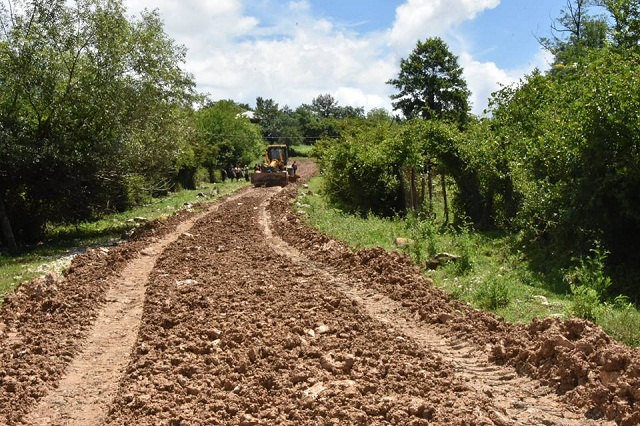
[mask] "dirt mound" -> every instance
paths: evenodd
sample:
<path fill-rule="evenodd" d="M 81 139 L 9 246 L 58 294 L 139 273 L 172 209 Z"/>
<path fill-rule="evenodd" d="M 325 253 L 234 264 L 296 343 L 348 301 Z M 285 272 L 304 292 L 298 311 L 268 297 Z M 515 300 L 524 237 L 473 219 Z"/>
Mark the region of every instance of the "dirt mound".
<path fill-rule="evenodd" d="M 509 324 L 499 317 L 472 309 L 432 286 L 430 281 L 417 270 L 406 256 L 398 253 L 387 253 L 381 249 L 369 249 L 353 252 L 343 244 L 332 240 L 312 229 L 306 227 L 290 206 L 295 196 L 294 189 L 290 187 L 288 196 L 279 197 L 270 203 L 270 210 L 274 217 L 281 217 L 273 223 L 284 240 L 304 251 L 310 258 L 334 265 L 366 280 L 367 284 L 413 310 L 418 318 L 433 324 L 440 324 L 461 338 L 473 341 L 479 345 L 492 344 L 491 361 L 512 366 L 520 373 L 540 380 L 543 384 L 551 386 L 569 402 L 584 408 L 589 418 L 605 418 L 623 425 L 640 425 L 640 349 L 631 349 L 611 340 L 600 328 L 588 322 L 574 319 L 565 322 L 555 319 L 536 320 L 528 326 Z"/>
<path fill-rule="evenodd" d="M 613 341 L 598 327 L 589 322 L 573 319 L 563 322 L 557 319 L 536 320 L 516 333 L 505 335 L 493 349 L 493 359 L 497 362 L 505 363 L 513 366 L 520 372 L 541 380 L 541 382 L 554 387 L 565 396 L 567 401 L 587 408 L 589 417 L 614 419 L 621 425 L 636 425 L 640 423 L 640 353 Z"/>
<path fill-rule="evenodd" d="M 21 285 L 14 294 L 6 295 L 0 313 L 0 423 L 12 424 L 22 417 L 34 403 L 46 394 L 47 390 L 56 385 L 68 364 L 78 352 L 83 341 L 96 316 L 96 312 L 105 301 L 104 296 L 109 285 L 126 264 L 154 239 L 169 232 L 190 213 L 183 212 L 167 220 L 147 224 L 137 230 L 133 239 L 114 247 L 89 250 L 83 254 L 76 256 L 62 278 L 53 273 Z"/>
<path fill-rule="evenodd" d="M 499 425 L 522 424 L 603 425 L 612 420 L 624 425 L 638 424 L 638 352 L 613 343 L 601 330 L 586 322 L 546 320 L 520 327 L 470 308 L 435 288 L 404 255 L 371 248 L 357 252 L 306 227 L 291 208 L 299 183 L 285 188 L 249 188 L 197 216 L 187 211 L 139 230 L 131 241 L 108 249 L 93 250 L 77 257 L 63 278 L 52 276 L 23 285 L 0 309 L 0 425 L 40 424 L 177 425 L 227 424 L 232 425 L 372 425 Z M 55 396 L 78 359 L 91 358 L 88 341 L 115 317 L 105 317 L 114 285 L 144 255 L 153 260 L 145 274 L 137 324 L 121 332 L 131 334 L 122 369 L 109 372 L 116 388 L 89 422 L 76 415 L 93 407 L 83 394 Z M 304 178 L 315 171 L 313 163 L 301 162 L 297 172 Z M 89 361 L 83 374 L 93 378 L 97 372 Z M 89 381 L 76 372 L 76 379 Z"/>

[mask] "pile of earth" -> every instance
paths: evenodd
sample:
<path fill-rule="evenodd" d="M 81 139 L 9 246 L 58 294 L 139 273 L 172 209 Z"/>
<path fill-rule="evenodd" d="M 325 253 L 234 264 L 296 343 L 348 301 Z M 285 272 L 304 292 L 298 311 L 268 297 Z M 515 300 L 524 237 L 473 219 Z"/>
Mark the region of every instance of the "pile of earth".
<path fill-rule="evenodd" d="M 288 188 L 283 195 L 272 201 L 269 206 L 272 216 L 280 219 L 273 222 L 279 234 L 290 244 L 299 248 L 309 257 L 338 267 L 367 281 L 368 285 L 387 295 L 413 310 L 419 319 L 454 331 L 459 337 L 474 341 L 479 345 L 491 344 L 491 362 L 513 366 L 521 374 L 530 376 L 554 388 L 570 403 L 585 408 L 589 417 L 613 420 L 622 425 L 640 425 L 640 348 L 633 349 L 613 340 L 599 327 L 590 322 L 572 318 L 566 321 L 555 318 L 535 320 L 529 325 L 507 323 L 500 317 L 474 309 L 435 287 L 404 254 L 387 252 L 378 248 L 355 251 L 305 225 L 303 218 L 293 210 L 297 188 Z"/>
<path fill-rule="evenodd" d="M 640 424 L 639 404 L 640 351 L 617 344 L 593 324 L 580 320 L 540 319 L 528 325 L 515 325 L 471 308 L 437 289 L 405 255 L 376 248 L 354 251 L 306 226 L 293 207 L 299 184 L 280 189 L 248 189 L 196 221 L 194 227 L 161 252 L 147 281 L 141 322 L 126 370 L 121 373 L 116 392 L 100 424 L 123 425 L 286 424 L 497 425 L 518 424 L 497 410 L 493 394 L 478 392 L 439 354 L 402 334 L 395 325 L 373 320 L 356 300 L 334 286 L 337 276 L 345 287 L 366 286 L 372 293 L 393 299 L 412 314 L 415 322 L 474 345 L 492 363 L 507 366 L 556 390 L 570 406 L 582 407 L 586 425 L 589 419 L 610 419 L 621 425 Z M 0 307 L 0 424 L 20 425 L 46 393 L 54 391 L 72 360 L 82 351 L 84 341 L 106 299 L 107 289 L 123 272 L 127 264 L 160 237 L 174 232 L 179 224 L 197 213 L 184 211 L 168 219 L 144 225 L 129 240 L 114 247 L 92 250 L 76 257 L 63 278 L 53 275 L 24 284 Z M 314 164 L 302 161 L 297 171 L 304 179 L 315 172 Z M 262 211 L 267 211 L 275 236 L 265 235 Z M 284 240 L 292 249 L 278 248 L 277 239 Z"/>

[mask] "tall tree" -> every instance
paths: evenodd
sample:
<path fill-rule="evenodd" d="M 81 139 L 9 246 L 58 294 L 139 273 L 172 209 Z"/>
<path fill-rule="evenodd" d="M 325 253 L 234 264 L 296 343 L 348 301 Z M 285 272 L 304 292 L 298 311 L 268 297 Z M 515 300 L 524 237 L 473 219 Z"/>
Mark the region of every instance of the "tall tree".
<path fill-rule="evenodd" d="M 601 5 L 604 6 L 613 18 L 614 24 L 612 37 L 617 47 L 629 50 L 633 49 L 637 51 L 640 46 L 640 1 L 636 0 L 600 0 Z"/>
<path fill-rule="evenodd" d="M 180 110 L 192 107 L 194 80 L 180 68 L 186 51 L 166 36 L 158 13 L 145 12 L 137 19 L 128 19 L 121 0 L 27 0 L 19 2 L 3 2 L 0 11 L 0 193 L 18 241 L 37 239 L 47 221 L 78 221 L 114 207 L 123 208 L 129 203 L 130 183 L 136 181 L 138 188 L 148 188 L 174 174 L 174 161 L 181 151 L 183 136 Z"/>
<path fill-rule="evenodd" d="M 407 59 L 401 59 L 399 76 L 386 82 L 398 89 L 399 93 L 391 95 L 391 99 L 396 100 L 392 104 L 395 110 L 400 110 L 407 119 L 419 117 L 426 119 L 442 119 L 462 123 L 466 122 L 469 110 L 469 104 L 468 99 L 470 94 L 463 76 L 463 69 L 459 66 L 457 57 L 451 53 L 446 43 L 440 38 L 435 37 L 419 42 Z"/>
<path fill-rule="evenodd" d="M 593 16 L 588 10 L 597 4 L 595 0 L 566 0 L 566 4 L 560 15 L 551 25 L 551 36 L 539 38 L 540 45 L 554 55 L 554 65 L 566 65 L 581 61 L 586 55 L 586 49 L 605 47 L 608 27 L 606 20 L 602 17 Z"/>
<path fill-rule="evenodd" d="M 276 142 L 280 136 L 280 132 L 278 126 L 279 105 L 272 99 L 265 99 L 261 97 L 256 97 L 256 107 L 254 112 L 256 120 L 262 129 L 263 135 L 266 140 Z"/>
<path fill-rule="evenodd" d="M 338 101 L 329 94 L 322 94 L 312 100 L 311 106 L 311 110 L 319 116 L 319 117 L 326 118 L 332 117 L 336 115 L 338 106 Z"/>
<path fill-rule="evenodd" d="M 198 153 L 204 166 L 210 169 L 238 164 L 249 164 L 259 156 L 261 150 L 264 145 L 259 126 L 250 122 L 246 117 L 242 116 L 243 109 L 233 101 L 222 100 L 210 104 L 197 112 L 197 123 L 199 138 L 201 145 Z"/>

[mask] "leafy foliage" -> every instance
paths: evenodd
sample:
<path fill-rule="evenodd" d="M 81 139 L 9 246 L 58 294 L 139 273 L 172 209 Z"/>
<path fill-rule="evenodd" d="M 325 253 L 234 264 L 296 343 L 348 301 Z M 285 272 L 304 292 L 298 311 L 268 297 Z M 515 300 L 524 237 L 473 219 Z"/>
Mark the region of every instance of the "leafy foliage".
<path fill-rule="evenodd" d="M 627 263 L 637 255 L 640 232 L 639 204 L 633 188 L 640 186 L 640 144 L 637 111 L 640 106 L 638 56 L 634 54 L 623 55 L 607 49 L 590 52 L 588 59 L 580 68 L 546 76 L 534 73 L 515 91 L 510 89 L 498 96 L 492 127 L 492 139 L 502 141 L 505 156 L 496 156 L 492 163 L 495 179 L 501 167 L 497 162 L 508 159 L 502 169 L 508 171 L 516 196 L 510 199 L 518 204 L 511 205 L 515 226 L 526 233 L 527 238 L 553 244 L 558 249 L 579 252 L 587 251 L 591 240 L 598 238 L 611 250 L 613 261 Z M 486 180 L 484 190 L 498 192 Z M 509 199 L 509 194 L 502 190 L 503 199 Z M 503 211 L 499 215 L 508 216 L 511 212 Z"/>
<path fill-rule="evenodd" d="M 594 248 L 591 249 L 591 255 L 585 258 L 579 258 L 579 265 L 573 268 L 565 277 L 569 284 L 574 297 L 572 304 L 572 314 L 581 318 L 591 320 L 595 320 L 596 316 L 596 312 L 601 303 L 605 301 L 607 297 L 607 293 L 611 284 L 611 279 L 605 272 L 605 267 L 606 259 L 609 253 L 601 247 L 600 243 L 596 241 Z"/>
<path fill-rule="evenodd" d="M 181 112 L 194 100 L 192 79 L 179 68 L 184 58 L 184 49 L 173 44 L 163 31 L 162 23 L 156 13 L 145 11 L 138 20 L 129 20 L 120 1 L 84 0 L 69 2 L 58 0 L 32 0 L 0 12 L 0 20 L 4 31 L 0 37 L 0 198 L 4 200 L 18 241 L 33 241 L 39 237 L 47 221 L 77 221 L 107 210 L 125 208 L 131 200 L 128 184 L 135 181 L 146 189 L 163 186 L 171 177 L 182 147 L 182 131 L 187 125 Z"/>
<path fill-rule="evenodd" d="M 386 82 L 400 91 L 390 97 L 397 101 L 393 103 L 394 109 L 401 110 L 405 117 L 409 119 L 419 117 L 426 119 L 443 119 L 461 123 L 466 122 L 469 109 L 468 98 L 470 94 L 462 74 L 463 70 L 458 64 L 457 57 L 450 52 L 445 42 L 439 38 L 432 38 L 419 42 L 407 59 L 402 59 L 400 65 L 400 72 L 397 78 L 392 79 Z"/>
<path fill-rule="evenodd" d="M 401 162 L 399 158 L 401 154 L 395 147 L 392 140 L 387 137 L 395 131 L 394 125 L 385 123 L 370 125 L 365 124 L 352 130 L 353 134 L 343 139 L 327 139 L 318 145 L 316 151 L 319 155 L 322 168 L 326 177 L 325 187 L 331 199 L 349 210 L 365 214 L 370 211 L 385 215 L 392 215 L 402 207 L 402 199 L 398 166 Z"/>
<path fill-rule="evenodd" d="M 259 127 L 241 115 L 244 111 L 243 107 L 230 100 L 224 100 L 213 103 L 203 108 L 196 113 L 199 146 L 198 155 L 202 164 L 210 170 L 227 167 L 238 164 L 244 165 L 249 164 L 259 157 L 264 144 Z"/>

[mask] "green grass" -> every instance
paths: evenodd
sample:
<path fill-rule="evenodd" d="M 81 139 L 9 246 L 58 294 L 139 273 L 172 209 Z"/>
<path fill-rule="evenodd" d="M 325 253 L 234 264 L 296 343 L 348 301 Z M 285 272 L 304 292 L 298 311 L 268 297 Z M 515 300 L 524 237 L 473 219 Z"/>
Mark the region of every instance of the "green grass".
<path fill-rule="evenodd" d="M 350 246 L 358 249 L 363 248 L 379 246 L 393 251 L 395 238 L 404 232 L 404 225 L 400 222 L 372 216 L 365 219 L 344 213 L 327 205 L 325 200 L 321 195 L 321 179 L 312 179 L 309 183 L 309 188 L 300 191 L 298 201 L 298 210 L 305 213 L 310 224 L 321 232 L 336 239 L 347 242 Z"/>
<path fill-rule="evenodd" d="M 313 146 L 311 145 L 293 145 L 290 147 L 290 151 L 293 157 L 311 157 L 311 151 L 313 150 Z"/>
<path fill-rule="evenodd" d="M 426 276 L 433 278 L 435 285 L 477 308 L 489 310 L 512 322 L 527 323 L 533 319 L 553 316 L 567 319 L 572 310 L 573 298 L 566 283 L 559 282 L 563 274 L 558 271 L 537 272 L 530 266 L 524 253 L 518 249 L 518 240 L 512 236 L 494 233 L 480 233 L 467 230 L 455 230 L 437 220 L 429 221 L 412 218 L 384 219 L 372 216 L 362 217 L 347 214 L 329 205 L 322 195 L 322 178 L 316 178 L 309 182 L 309 189 L 299 191 L 298 210 L 303 212 L 309 225 L 334 238 L 343 241 L 353 248 L 382 247 L 388 251 L 405 250 L 424 270 Z M 640 346 L 640 312 L 628 303 L 619 306 L 607 305 L 597 311 L 596 323 L 603 327 L 611 336 L 631 346 Z M 433 270 L 426 268 L 427 261 L 438 253 L 448 253 L 456 255 L 458 259 Z M 394 243 L 397 236 L 413 239 L 413 245 L 400 250 Z M 436 218 L 441 218 L 442 205 L 435 204 Z"/>
<path fill-rule="evenodd" d="M 214 184 L 204 184 L 196 190 L 187 190 L 171 193 L 166 197 L 154 199 L 149 203 L 132 210 L 107 216 L 94 222 L 86 222 L 75 225 L 51 225 L 47 230 L 47 239 L 36 246 L 23 248 L 21 255 L 13 257 L 0 252 L 0 303 L 3 299 L 5 294 L 12 291 L 22 283 L 50 271 L 60 272 L 65 263 L 59 260 L 85 248 L 111 244 L 120 238 L 124 232 L 137 226 L 133 219 L 139 217 L 151 220 L 166 217 L 193 204 L 201 202 L 212 202 L 223 196 L 234 192 L 249 184 L 243 180 L 238 182 L 230 182 Z"/>

